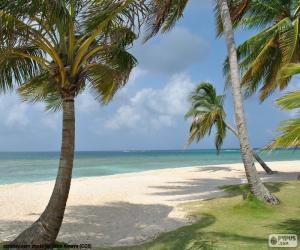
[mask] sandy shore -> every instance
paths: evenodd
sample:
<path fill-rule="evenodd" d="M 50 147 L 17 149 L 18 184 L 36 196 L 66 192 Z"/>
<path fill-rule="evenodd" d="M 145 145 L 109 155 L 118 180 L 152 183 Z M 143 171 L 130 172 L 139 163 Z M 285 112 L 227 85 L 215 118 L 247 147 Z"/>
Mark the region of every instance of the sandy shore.
<path fill-rule="evenodd" d="M 185 213 L 177 207 L 180 203 L 199 199 L 204 199 L 223 195 L 217 186 L 246 182 L 242 164 L 225 165 L 168 169 L 129 174 L 122 174 L 110 176 L 81 178 L 73 180 L 63 226 L 59 235 L 58 239 L 65 242 L 74 243 L 90 243 L 94 246 L 114 245 L 128 245 L 137 244 L 151 239 L 165 231 L 169 231 L 187 224 L 190 222 Z M 54 181 L 4 185 L 0 186 L 0 242 L 10 240 L 36 220 L 45 207 L 50 196 Z M 295 179 L 300 171 L 300 161 L 292 161 L 288 162 L 274 162 L 268 163 L 271 168 L 280 172 L 270 177 L 261 172 L 264 181 L 281 181 Z"/>

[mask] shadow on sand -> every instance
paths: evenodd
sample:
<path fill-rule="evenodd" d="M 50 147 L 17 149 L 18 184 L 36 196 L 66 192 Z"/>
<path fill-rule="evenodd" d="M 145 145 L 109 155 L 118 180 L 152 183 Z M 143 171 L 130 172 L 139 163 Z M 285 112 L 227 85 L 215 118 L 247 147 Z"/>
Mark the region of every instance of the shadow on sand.
<path fill-rule="evenodd" d="M 76 206 L 68 207 L 64 218 L 64 222 L 57 240 L 68 243 L 90 243 L 96 246 L 138 244 L 153 239 L 159 234 L 166 231 L 170 231 L 185 225 L 187 225 L 182 221 L 167 217 L 173 208 L 169 206 L 161 205 L 149 205 L 118 202 L 109 204 L 105 206 Z M 11 240 L 26 228 L 33 222 L 23 221 L 6 221 L 2 220 L 0 223 L 1 227 L 0 232 L 0 242 L 3 241 Z"/>

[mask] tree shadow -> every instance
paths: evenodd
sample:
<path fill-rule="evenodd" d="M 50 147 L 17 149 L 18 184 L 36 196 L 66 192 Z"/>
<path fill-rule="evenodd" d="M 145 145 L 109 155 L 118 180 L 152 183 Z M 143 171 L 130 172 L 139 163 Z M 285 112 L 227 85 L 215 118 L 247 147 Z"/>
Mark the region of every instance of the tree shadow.
<path fill-rule="evenodd" d="M 186 225 L 186 221 L 170 218 L 169 215 L 174 207 L 157 204 L 150 205 L 140 204 L 135 204 L 122 202 L 108 204 L 103 206 L 95 206 L 87 205 L 67 207 L 62 227 L 58 236 L 58 240 L 63 242 L 72 244 L 89 243 L 95 246 L 104 246 L 131 245 L 138 244 L 149 241 L 155 238 L 161 233 L 170 231 Z M 34 221 L 8 221 L 2 220 L 0 223 L 1 227 L 0 234 L 0 242 L 12 240 L 20 233 L 30 225 Z"/>
<path fill-rule="evenodd" d="M 228 177 L 228 178 L 217 179 L 207 178 L 197 178 L 191 179 L 187 181 L 175 182 L 168 182 L 167 185 L 155 186 L 150 187 L 159 191 L 150 193 L 154 195 L 166 196 L 166 201 L 186 201 L 203 200 L 220 197 L 224 196 L 226 193 L 218 187 L 223 186 L 231 184 L 236 184 L 236 185 L 241 183 L 242 179 L 238 178 L 232 178 Z"/>
<path fill-rule="evenodd" d="M 204 166 L 202 167 L 198 167 L 197 170 L 199 172 L 208 172 L 206 171 L 212 172 L 223 171 L 230 172 L 233 170 L 227 167 L 217 166 Z"/>
<path fill-rule="evenodd" d="M 189 201 L 213 199 L 215 198 L 224 197 L 245 196 L 249 191 L 249 187 L 246 183 L 247 181 L 245 177 L 238 176 L 236 177 L 210 178 L 195 178 L 185 181 L 172 182 L 168 182 L 164 185 L 156 186 L 151 186 L 149 187 L 157 191 L 150 193 L 154 195 L 166 196 L 166 201 Z M 279 192 L 281 187 L 285 185 L 284 181 L 294 180 L 299 174 L 295 172 L 289 173 L 284 173 L 282 172 L 271 175 L 267 175 L 266 173 L 260 172 L 260 175 L 266 186 L 269 190 L 273 193 Z M 212 174 L 216 173 L 219 171 L 233 171 L 226 167 L 204 167 L 202 168 L 198 168 L 197 171 L 202 172 L 208 172 L 212 171 Z"/>
<path fill-rule="evenodd" d="M 149 249 L 164 250 L 179 250 L 190 249 L 205 250 L 209 250 L 218 249 L 226 244 L 228 248 L 225 249 L 230 249 L 230 243 L 235 242 L 240 242 L 248 244 L 266 243 L 266 239 L 229 233 L 227 232 L 211 232 L 207 229 L 216 222 L 216 218 L 212 215 L 208 214 L 202 214 L 198 222 L 194 224 L 180 228 L 172 232 L 164 233 L 158 237 L 154 242 L 150 243 L 146 243 L 138 246 L 132 247 L 129 246 L 125 247 L 118 247 L 113 249 L 124 250 L 145 250 Z"/>
<path fill-rule="evenodd" d="M 248 194 L 250 192 L 250 188 L 248 184 L 241 184 L 239 185 L 228 185 L 220 186 L 219 189 L 224 191 L 227 194 L 224 196 L 229 197 L 244 196 Z M 264 184 L 271 193 L 276 193 L 280 191 L 281 187 L 282 187 L 288 184 L 284 182 L 267 182 L 269 183 L 264 183 Z"/>
<path fill-rule="evenodd" d="M 300 235 L 300 220 L 298 219 L 288 219 L 279 224 L 275 225 L 274 228 L 280 231 L 277 233 L 287 233 Z"/>
<path fill-rule="evenodd" d="M 260 171 L 259 173 L 261 178 L 263 181 L 264 182 L 281 182 L 286 181 L 297 180 L 297 176 L 299 175 L 299 172 L 277 172 L 271 175 L 266 174 L 268 173 L 262 172 Z"/>

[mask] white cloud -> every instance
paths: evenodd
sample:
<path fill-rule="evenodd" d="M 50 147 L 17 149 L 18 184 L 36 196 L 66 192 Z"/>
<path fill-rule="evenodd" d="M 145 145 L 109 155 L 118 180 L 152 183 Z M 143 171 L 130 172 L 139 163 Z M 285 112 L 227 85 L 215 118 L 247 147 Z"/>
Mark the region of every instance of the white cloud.
<path fill-rule="evenodd" d="M 90 113 L 96 111 L 98 108 L 99 110 L 99 102 L 95 100 L 95 98 L 87 91 L 86 91 L 82 93 L 81 94 L 77 99 L 76 101 L 77 105 L 79 111 L 85 113 Z"/>
<path fill-rule="evenodd" d="M 28 125 L 29 124 L 29 120 L 27 116 L 28 109 L 28 105 L 24 103 L 20 103 L 22 104 L 15 104 L 9 107 L 7 107 L 8 109 L 6 110 L 7 114 L 5 118 L 5 124 L 10 127 L 11 126 L 24 127 Z"/>
<path fill-rule="evenodd" d="M 56 129 L 59 123 L 58 118 L 59 114 L 50 112 L 46 113 L 44 105 L 41 103 L 37 103 L 33 104 L 31 103 L 21 102 L 19 97 L 15 94 L 9 94 L 5 95 L 0 95 L 0 124 L 8 129 L 12 128 L 17 129 L 23 129 L 30 130 L 28 129 L 37 130 L 35 129 L 43 130 L 43 128 L 54 130 Z"/>
<path fill-rule="evenodd" d="M 30 122 L 29 118 L 28 118 L 27 114 L 29 111 L 29 105 L 25 103 L 21 103 L 20 100 L 18 100 L 16 95 L 10 94 L 6 94 L 8 95 L 2 95 L 0 98 L 0 121 L 1 119 L 3 125 L 7 127 L 26 127 Z"/>
<path fill-rule="evenodd" d="M 106 128 L 115 130 L 124 128 L 137 129 L 144 129 L 151 128 L 158 129 L 162 127 L 169 127 L 173 126 L 177 118 L 185 113 L 187 109 L 187 96 L 194 86 L 190 78 L 185 74 L 178 74 L 173 76 L 167 84 L 161 89 L 146 88 L 137 92 L 133 97 L 129 98 L 128 102 L 119 108 L 114 116 L 105 123 Z"/>
<path fill-rule="evenodd" d="M 85 113 L 88 114 L 92 113 L 100 109 L 100 104 L 88 90 L 79 95 L 76 101 L 77 107 L 79 112 Z M 126 93 L 127 88 L 126 86 L 131 86 L 135 84 L 138 79 L 147 74 L 147 71 L 142 69 L 138 67 L 137 67 L 132 70 L 128 82 L 124 88 L 119 91 L 118 94 L 119 97 Z"/>
<path fill-rule="evenodd" d="M 59 120 L 60 116 L 59 113 L 50 113 L 46 114 L 46 117 L 41 120 L 42 124 L 47 128 L 51 129 L 52 130 L 57 130 L 59 125 L 59 124 L 63 121 Z"/>

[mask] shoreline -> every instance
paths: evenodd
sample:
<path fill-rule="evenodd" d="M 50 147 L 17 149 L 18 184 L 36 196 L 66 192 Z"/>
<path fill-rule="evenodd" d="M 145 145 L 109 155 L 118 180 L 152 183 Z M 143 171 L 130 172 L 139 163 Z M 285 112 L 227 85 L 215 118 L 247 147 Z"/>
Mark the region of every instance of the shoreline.
<path fill-rule="evenodd" d="M 198 168 L 217 167 L 237 165 L 242 165 L 242 162 L 237 162 L 235 163 L 217 164 L 199 165 L 189 166 L 185 166 L 171 167 L 158 169 L 148 170 L 143 170 L 135 172 L 118 173 L 112 174 L 103 175 L 89 176 L 72 177 L 72 182 L 75 180 L 83 179 L 98 178 L 117 176 L 134 175 L 134 174 L 149 173 L 159 171 L 169 170 L 168 171 L 185 168 Z M 33 181 L 21 182 L 7 183 L 1 184 L 0 182 L 0 187 L 3 186 L 28 184 L 41 183 L 54 182 L 56 177 L 53 177 L 53 179 L 45 180 Z M 297 160 L 282 160 L 266 161 L 267 165 L 278 162 L 278 163 L 283 162 L 299 162 L 300 164 L 300 159 L 295 159 Z M 263 170 L 259 164 L 260 163 L 255 162 L 256 167 L 259 172 Z M 299 171 L 300 173 L 300 168 Z"/>
<path fill-rule="evenodd" d="M 90 243 L 94 246 L 110 246 L 139 244 L 150 240 L 163 232 L 174 230 L 191 222 L 179 204 L 200 199 L 205 199 L 223 196 L 225 194 L 217 187 L 225 185 L 237 184 L 246 182 L 243 165 L 240 163 L 230 164 L 212 165 L 171 168 L 130 173 L 126 173 L 102 176 L 73 178 L 64 221 L 58 240 L 69 243 Z M 12 240 L 15 236 L 37 219 L 45 207 L 51 194 L 54 183 L 53 180 L 30 183 L 17 183 L 0 185 L 0 200 L 1 204 L 0 211 L 0 242 Z M 281 161 L 267 162 L 271 168 L 280 173 L 269 176 L 264 174 L 257 163 L 257 168 L 264 181 L 283 181 L 296 179 L 300 168 L 300 161 Z"/>

